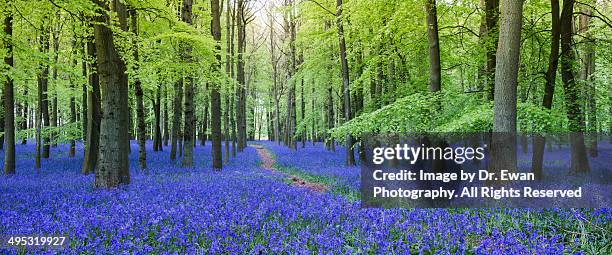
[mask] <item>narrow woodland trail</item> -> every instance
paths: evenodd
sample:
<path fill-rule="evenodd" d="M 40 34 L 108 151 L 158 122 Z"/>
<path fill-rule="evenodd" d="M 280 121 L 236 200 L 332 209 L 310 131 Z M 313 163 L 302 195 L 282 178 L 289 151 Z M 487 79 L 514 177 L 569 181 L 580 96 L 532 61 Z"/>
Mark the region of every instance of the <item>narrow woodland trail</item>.
<path fill-rule="evenodd" d="M 269 170 L 273 172 L 281 173 L 289 179 L 290 179 L 293 185 L 311 190 L 317 192 L 324 192 L 328 190 L 327 186 L 319 183 L 309 182 L 297 176 L 284 173 L 277 170 L 275 166 L 276 161 L 275 160 L 270 153 L 264 146 L 260 145 L 249 145 L 254 148 L 255 148 L 258 154 L 262 161 L 263 168 Z"/>

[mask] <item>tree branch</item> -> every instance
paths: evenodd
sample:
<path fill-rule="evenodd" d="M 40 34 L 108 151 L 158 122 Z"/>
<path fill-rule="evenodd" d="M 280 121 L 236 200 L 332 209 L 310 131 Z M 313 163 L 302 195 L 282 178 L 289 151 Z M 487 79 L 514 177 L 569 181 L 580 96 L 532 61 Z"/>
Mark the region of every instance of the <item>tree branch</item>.
<path fill-rule="evenodd" d="M 315 3 L 317 5 L 324 10 L 330 14 L 334 16 L 336 16 L 336 13 L 331 11 L 318 2 L 314 0 L 305 0 L 307 1 Z"/>
<path fill-rule="evenodd" d="M 572 14 L 578 14 L 586 16 L 593 18 L 596 18 L 600 20 L 605 23 L 608 27 L 612 28 L 612 24 L 608 21 L 602 17 L 597 15 L 593 15 L 588 13 L 582 12 L 575 12 Z"/>
<path fill-rule="evenodd" d="M 449 29 L 458 28 L 464 29 L 466 30 L 477 37 L 480 37 L 479 34 L 475 33 L 474 31 L 469 28 L 462 25 L 457 25 L 453 26 L 447 26 L 437 29 L 440 31 L 444 29 L 448 29 L 451 28 Z"/>

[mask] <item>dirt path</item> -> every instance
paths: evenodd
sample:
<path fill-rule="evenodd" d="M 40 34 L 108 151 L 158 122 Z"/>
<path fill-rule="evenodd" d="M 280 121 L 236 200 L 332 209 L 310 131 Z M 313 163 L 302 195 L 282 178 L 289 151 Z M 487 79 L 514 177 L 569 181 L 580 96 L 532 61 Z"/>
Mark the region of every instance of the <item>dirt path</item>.
<path fill-rule="evenodd" d="M 320 192 L 324 192 L 329 188 L 322 184 L 318 183 L 308 182 L 297 176 L 288 174 L 282 173 L 283 175 L 287 176 L 287 178 L 291 180 L 293 185 L 309 189 L 313 191 Z M 255 148 L 258 154 L 262 161 L 262 166 L 266 169 L 275 172 L 280 172 L 274 167 L 275 163 L 275 160 L 270 154 L 267 149 L 260 145 L 249 145 L 254 148 Z"/>

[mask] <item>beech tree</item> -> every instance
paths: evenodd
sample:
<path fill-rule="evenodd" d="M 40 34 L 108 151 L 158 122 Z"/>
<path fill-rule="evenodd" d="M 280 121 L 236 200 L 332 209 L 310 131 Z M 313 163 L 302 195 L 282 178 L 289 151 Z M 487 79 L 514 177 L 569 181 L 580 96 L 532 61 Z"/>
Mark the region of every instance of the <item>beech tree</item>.
<path fill-rule="evenodd" d="M 87 53 L 88 81 L 90 89 L 87 92 L 87 120 L 84 158 L 81 173 L 86 174 L 94 173 L 94 171 L 98 162 L 101 119 L 101 103 L 100 82 L 97 70 L 97 52 L 95 43 L 95 39 L 93 36 L 88 38 L 86 43 Z"/>
<path fill-rule="evenodd" d="M 184 111 L 184 132 L 183 136 L 184 144 L 183 148 L 184 152 L 182 163 L 183 167 L 193 167 L 193 153 L 195 129 L 194 96 L 194 80 L 191 74 L 188 74 L 186 78 L 185 88 Z M 182 21 L 192 26 L 192 0 L 183 0 L 183 5 L 181 9 L 181 17 Z M 192 56 L 190 55 L 192 50 L 191 46 L 185 44 L 183 51 L 184 51 L 183 60 L 188 63 L 192 62 Z"/>
<path fill-rule="evenodd" d="M 100 23 L 94 24 L 94 33 L 96 49 L 97 67 L 101 92 L 101 112 L 99 154 L 98 164 L 95 170 L 95 186 L 99 188 L 109 188 L 116 187 L 121 184 L 130 184 L 128 153 L 128 124 L 128 88 L 125 62 L 120 56 L 114 41 L 115 35 L 110 26 L 114 25 L 109 15 L 110 11 L 118 18 L 120 30 L 127 30 L 127 10 L 122 1 L 112 0 L 109 4 L 101 1 L 97 2 L 101 9 L 98 13 Z"/>
<path fill-rule="evenodd" d="M 491 161 L 494 169 L 507 169 L 511 170 L 516 169 L 516 150 L 514 134 L 516 134 L 517 130 L 516 120 L 517 116 L 517 97 L 518 75 L 520 48 L 520 38 L 522 22 L 522 13 L 523 5 L 522 1 L 502 0 L 498 49 L 496 55 L 494 106 L 493 131 L 494 132 L 492 144 L 492 157 Z"/>
<path fill-rule="evenodd" d="M 546 83 L 544 87 L 544 93 L 542 101 L 542 106 L 547 109 L 552 109 L 554 90 L 559 57 L 559 50 L 560 32 L 559 27 L 560 23 L 559 8 L 559 0 L 551 0 L 551 44 L 547 70 L 546 75 Z M 533 147 L 532 168 L 534 173 L 539 177 L 541 177 L 545 143 L 546 141 L 545 137 L 539 135 L 534 136 Z"/>
<path fill-rule="evenodd" d="M 337 0 L 337 6 L 336 19 L 338 30 L 338 37 L 339 43 L 340 55 L 343 95 L 343 105 L 344 109 L 343 113 L 344 121 L 348 121 L 352 118 L 351 114 L 350 91 L 349 69 L 346 54 L 346 47 L 344 33 L 343 18 L 342 14 L 343 2 L 342 0 Z M 352 136 L 348 135 L 346 139 L 347 159 L 346 165 L 354 165 L 355 161 L 353 151 L 353 145 Z"/>
<path fill-rule="evenodd" d="M 14 68 L 13 57 L 13 44 L 12 40 L 13 32 L 13 19 L 11 1 L 6 1 L 4 24 L 4 31 L 5 37 L 4 42 L 4 46 L 7 52 L 4 58 L 4 62 L 7 67 L 4 71 L 6 73 L 5 77 L 3 94 L 4 116 L 4 134 L 6 146 L 5 149 L 4 170 L 5 174 L 15 174 L 15 129 L 14 122 L 15 124 L 14 111 L 14 88 L 13 79 L 10 74 L 12 68 Z"/>
<path fill-rule="evenodd" d="M 210 95 L 211 101 L 211 119 L 212 151 L 213 169 L 217 170 L 221 170 L 222 166 L 221 136 L 221 96 L 219 90 L 219 84 L 212 84 Z M 220 72 L 221 58 L 220 48 L 221 34 L 221 24 L 220 20 L 221 12 L 218 0 L 211 0 L 211 32 L 213 37 L 216 42 L 216 62 L 213 66 L 216 72 Z"/>
<path fill-rule="evenodd" d="M 145 115 L 143 97 L 143 91 L 140 79 L 138 76 L 139 55 L 138 44 L 138 15 L 135 9 L 131 9 L 129 13 L 131 20 L 131 31 L 134 35 L 133 44 L 133 51 L 134 65 L 133 70 L 136 75 L 133 79 L 136 101 L 137 134 L 138 143 L 139 147 L 139 165 L 142 171 L 147 168 L 146 159 L 146 132 Z"/>
<path fill-rule="evenodd" d="M 573 43 L 572 44 L 573 26 L 574 0 L 565 0 L 563 4 L 561 15 L 560 24 L 561 54 L 561 76 L 563 81 L 563 85 L 565 97 L 565 104 L 566 108 L 570 134 L 571 164 L 571 170 L 577 172 L 590 171 L 583 133 L 585 129 L 584 115 L 582 111 L 580 89 L 575 76 L 575 70 L 574 68 L 576 60 Z"/>
<path fill-rule="evenodd" d="M 437 92 L 441 90 L 441 74 L 440 51 L 439 47 L 438 24 L 437 19 L 436 0 L 428 0 L 426 5 L 427 13 L 427 26 L 429 49 L 429 88 L 431 92 Z"/>

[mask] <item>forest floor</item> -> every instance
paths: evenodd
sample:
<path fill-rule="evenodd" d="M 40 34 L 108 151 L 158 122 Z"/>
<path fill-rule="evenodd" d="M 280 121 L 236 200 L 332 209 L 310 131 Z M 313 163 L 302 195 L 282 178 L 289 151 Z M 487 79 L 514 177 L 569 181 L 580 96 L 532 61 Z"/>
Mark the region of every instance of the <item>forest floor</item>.
<path fill-rule="evenodd" d="M 285 173 L 288 179 L 293 185 L 311 190 L 317 192 L 324 192 L 328 190 L 328 187 L 322 183 L 306 181 L 306 180 L 296 175 L 288 174 L 290 173 Z M 249 146 L 255 148 L 259 156 L 262 161 L 262 167 L 269 170 L 273 171 L 277 171 L 276 162 L 270 151 L 263 146 L 258 144 L 257 143 Z"/>
<path fill-rule="evenodd" d="M 15 249 L 0 245 L 0 254 L 267 254 L 410 254 L 415 253 L 458 254 L 554 254 L 583 252 L 604 255 L 609 248 L 611 208 L 580 210 L 465 209 L 401 209 L 361 208 L 359 201 L 359 167 L 344 167 L 345 151 L 339 145 L 335 152 L 327 151 L 321 143 L 309 144 L 292 151 L 274 142 L 253 142 L 218 172 L 211 171 L 211 144 L 194 148 L 194 168 L 180 168 L 180 160 L 169 161 L 169 146 L 158 152 L 152 152 L 152 142 L 147 141 L 148 176 L 138 169 L 138 145 L 133 142 L 130 157 L 131 184 L 112 190 L 93 190 L 93 175 L 81 175 L 80 168 L 83 158 L 83 144 L 78 144 L 76 157 L 67 157 L 68 145 L 63 144 L 51 148 L 51 158 L 42 160 L 43 167 L 38 175 L 34 168 L 35 145 L 17 145 L 17 175 L 9 177 L 0 176 L 0 234 L 29 234 L 66 235 L 70 243 L 60 250 Z M 292 175 L 305 182 L 327 187 L 317 192 L 290 179 Z M 0 164 L 4 157 L 0 150 Z"/>

